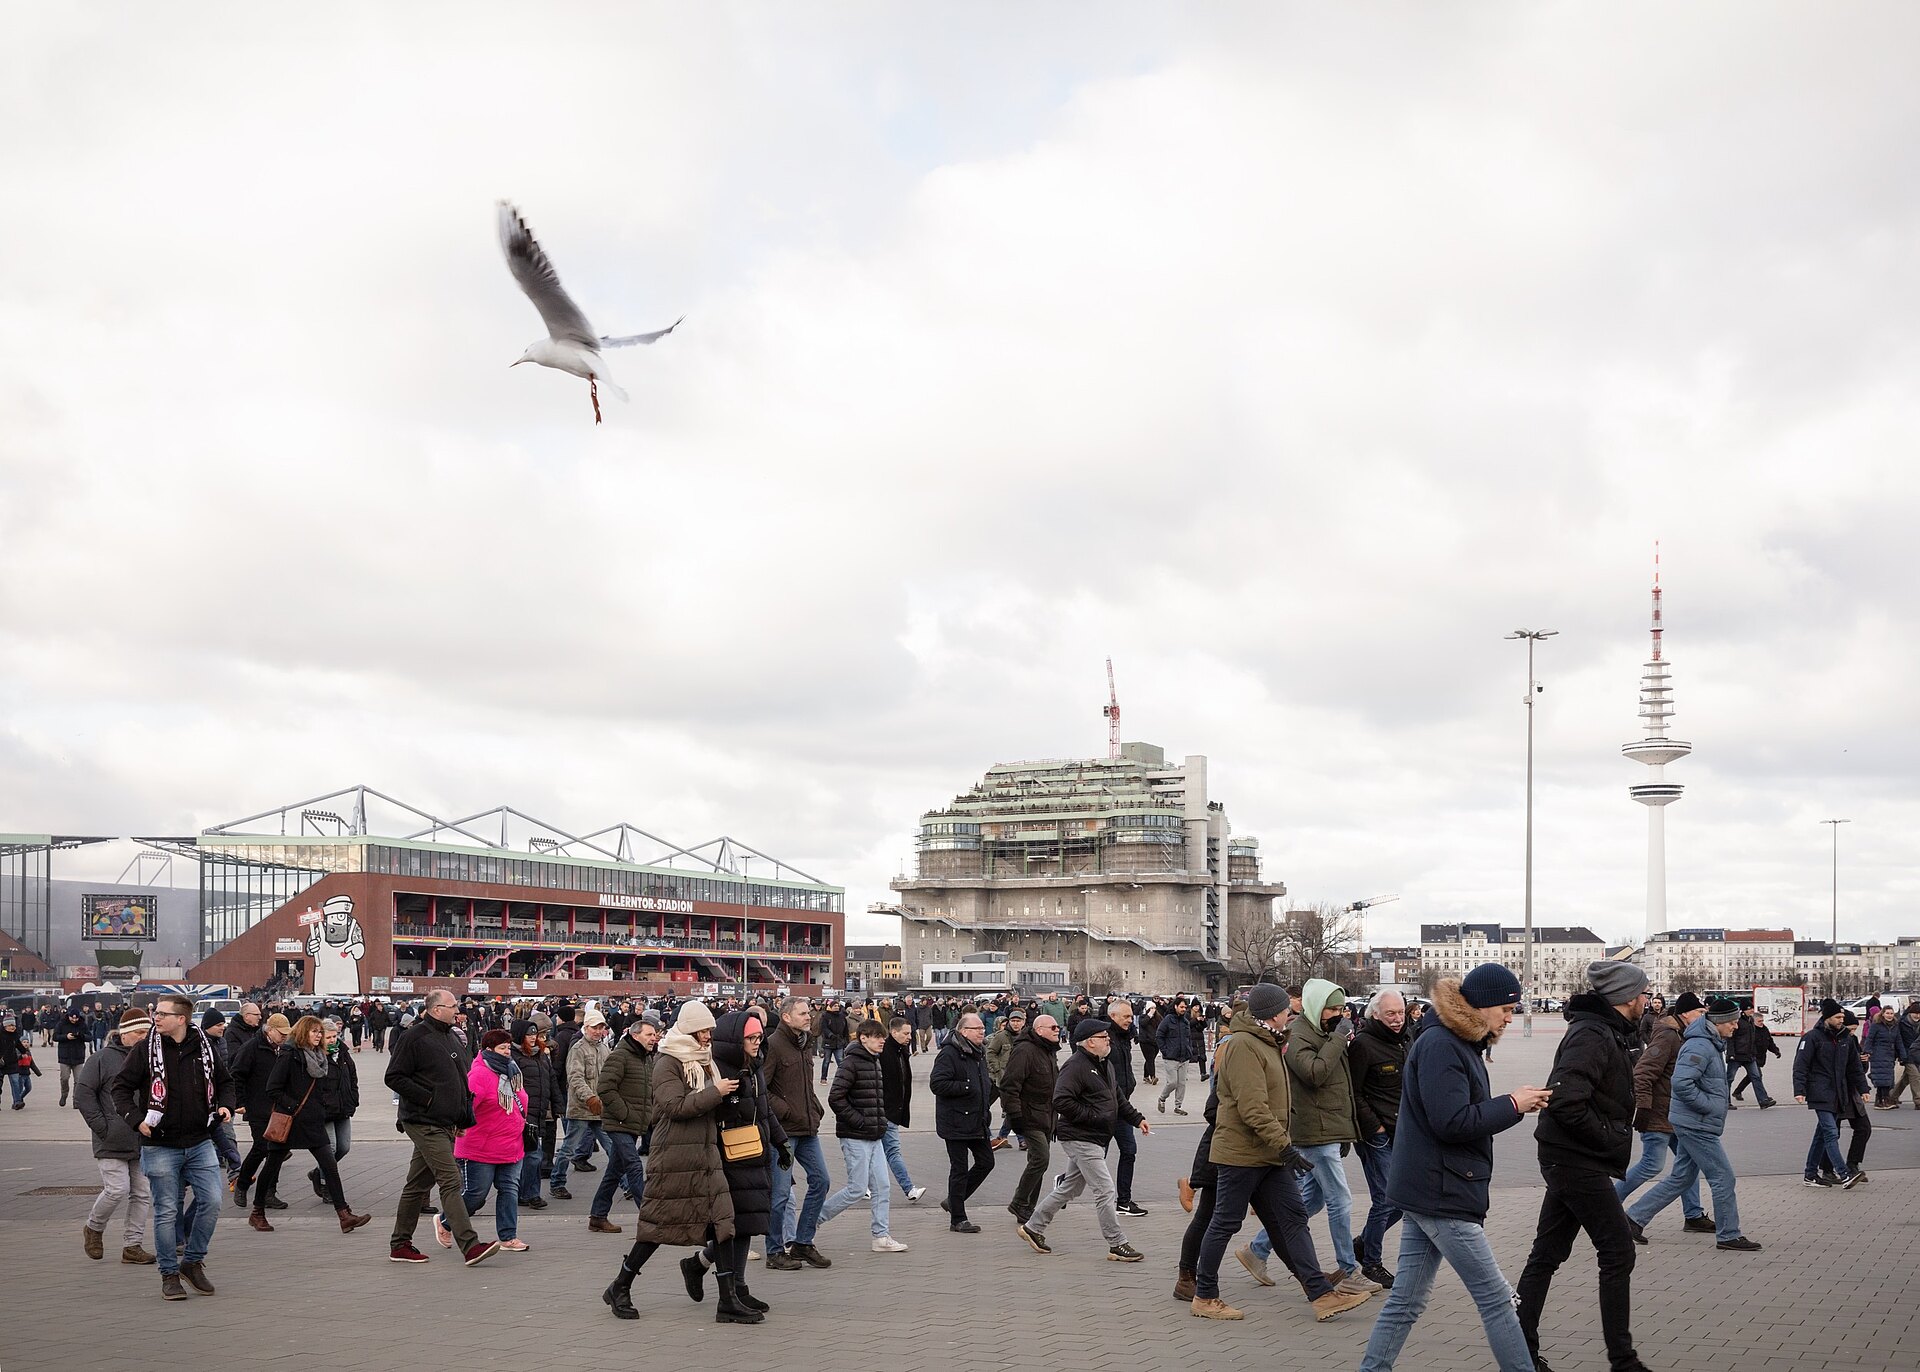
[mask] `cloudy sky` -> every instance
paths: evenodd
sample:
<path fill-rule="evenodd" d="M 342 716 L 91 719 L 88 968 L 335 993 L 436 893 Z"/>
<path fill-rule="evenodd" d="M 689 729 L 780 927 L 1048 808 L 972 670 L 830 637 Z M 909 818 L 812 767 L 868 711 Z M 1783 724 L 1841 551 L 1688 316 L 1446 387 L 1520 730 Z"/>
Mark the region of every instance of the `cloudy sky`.
<path fill-rule="evenodd" d="M 1900 4 L 1205 6 L 1053 5 L 39 6 L 6 2 L 0 56 L 0 663 L 0 830 L 179 833 L 360 780 L 445 814 L 506 802 L 582 831 L 622 818 L 690 843 L 725 831 L 848 888 L 851 911 L 886 897 L 918 818 L 1000 760 L 1101 752 L 1104 657 L 1116 659 L 1127 736 L 1212 758 L 1216 794 L 1303 902 L 1399 893 L 1368 931 L 1385 943 L 1426 921 L 1520 919 L 1525 662 L 1514 627 L 1558 629 L 1539 664 L 1536 918 L 1623 937 L 1643 922 L 1645 814 L 1627 799 L 1653 540 L 1662 541 L 1686 799 L 1667 813 L 1673 923 L 1827 927 L 1830 817 L 1841 817 L 1842 936 L 1920 933 L 1920 709 L 1915 708 L 1920 322 L 1918 12 Z M 596 430 L 581 382 L 511 363 L 541 329 L 501 264 L 492 204 L 516 200 L 596 325 L 621 333 L 688 319 L 668 341 L 612 359 L 633 400 Z"/>

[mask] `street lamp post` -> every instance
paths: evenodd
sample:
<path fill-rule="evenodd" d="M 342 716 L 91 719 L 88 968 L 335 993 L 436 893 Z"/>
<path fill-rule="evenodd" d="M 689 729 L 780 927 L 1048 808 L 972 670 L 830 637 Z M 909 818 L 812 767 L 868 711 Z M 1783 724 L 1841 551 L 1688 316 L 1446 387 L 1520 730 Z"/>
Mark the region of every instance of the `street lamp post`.
<path fill-rule="evenodd" d="M 1851 821 L 1847 819 L 1827 819 L 1819 822 L 1831 826 L 1832 833 L 1832 862 L 1831 927 L 1828 995 L 1834 999 L 1838 1000 L 1837 971 L 1837 840 L 1839 826 Z"/>
<path fill-rule="evenodd" d="M 1523 1037 L 1531 1038 L 1534 995 L 1534 946 L 1532 904 L 1533 824 L 1533 708 L 1539 687 L 1534 675 L 1534 648 L 1536 643 L 1557 635 L 1558 631 L 1536 631 L 1518 629 L 1506 637 L 1510 640 L 1526 640 L 1528 653 L 1527 690 L 1524 699 L 1527 713 L 1524 892 L 1525 941 L 1523 955 L 1526 1008 L 1523 1027 Z"/>

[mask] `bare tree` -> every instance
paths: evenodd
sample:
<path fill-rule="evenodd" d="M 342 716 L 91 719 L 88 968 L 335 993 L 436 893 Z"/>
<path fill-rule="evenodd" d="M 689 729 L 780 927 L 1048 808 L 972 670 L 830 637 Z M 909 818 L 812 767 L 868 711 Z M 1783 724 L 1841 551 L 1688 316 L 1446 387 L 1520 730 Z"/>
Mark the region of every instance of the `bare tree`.
<path fill-rule="evenodd" d="M 1123 986 L 1125 974 L 1121 967 L 1111 962 L 1107 962 L 1089 969 L 1086 989 L 1090 996 L 1099 997 L 1119 992 Z"/>
<path fill-rule="evenodd" d="M 1418 975 L 1417 984 L 1422 996 L 1431 999 L 1438 982 L 1442 979 L 1443 974 L 1437 966 L 1423 966 Z"/>
<path fill-rule="evenodd" d="M 1299 984 L 1310 978 L 1323 977 L 1336 980 L 1349 966 L 1348 957 L 1358 946 L 1360 923 L 1359 914 L 1322 901 L 1310 907 L 1288 911 L 1279 927 L 1281 963 L 1289 972 L 1294 983 Z"/>
<path fill-rule="evenodd" d="M 1265 921 L 1235 920 L 1230 926 L 1228 944 L 1228 961 L 1233 970 L 1247 983 L 1259 983 L 1262 979 L 1278 982 L 1285 958 L 1286 941 L 1282 924 L 1276 918 Z"/>
<path fill-rule="evenodd" d="M 1691 992 L 1698 994 L 1708 989 L 1704 966 L 1704 960 L 1698 949 L 1690 948 L 1674 963 L 1669 975 L 1667 990 L 1670 996 Z"/>

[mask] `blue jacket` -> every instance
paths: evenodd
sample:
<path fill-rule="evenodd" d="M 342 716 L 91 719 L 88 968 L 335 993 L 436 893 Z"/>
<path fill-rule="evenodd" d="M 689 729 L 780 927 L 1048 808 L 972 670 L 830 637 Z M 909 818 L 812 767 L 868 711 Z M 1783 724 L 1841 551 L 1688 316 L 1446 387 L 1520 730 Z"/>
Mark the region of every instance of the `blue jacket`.
<path fill-rule="evenodd" d="M 1729 1102 L 1728 1079 L 1724 1061 L 1725 1041 L 1704 1014 L 1687 1026 L 1674 1065 L 1668 1119 L 1675 1128 L 1717 1136 L 1723 1133 Z"/>
<path fill-rule="evenodd" d="M 1194 1061 L 1196 1057 L 1192 1025 L 1187 1015 L 1168 1012 L 1162 1019 L 1157 1035 L 1160 1056 L 1170 1062 Z"/>
<path fill-rule="evenodd" d="M 1869 1071 L 1873 1085 L 1880 1090 L 1890 1090 L 1899 1071 L 1902 1055 L 1900 1051 L 1900 1029 L 1898 1023 L 1887 1025 L 1877 1021 L 1867 1028 L 1863 1041 L 1870 1058 Z"/>
<path fill-rule="evenodd" d="M 1478 1033 L 1478 1023 L 1453 981 L 1436 987 L 1434 1013 L 1442 1019 L 1442 1028 L 1420 1034 L 1410 1047 L 1403 1075 L 1402 1096 L 1387 1184 L 1388 1203 L 1420 1215 L 1484 1223 L 1488 1208 L 1493 1157 L 1492 1136 L 1517 1124 L 1522 1117 L 1508 1096 L 1492 1097 L 1479 1039 L 1464 1036 Z"/>

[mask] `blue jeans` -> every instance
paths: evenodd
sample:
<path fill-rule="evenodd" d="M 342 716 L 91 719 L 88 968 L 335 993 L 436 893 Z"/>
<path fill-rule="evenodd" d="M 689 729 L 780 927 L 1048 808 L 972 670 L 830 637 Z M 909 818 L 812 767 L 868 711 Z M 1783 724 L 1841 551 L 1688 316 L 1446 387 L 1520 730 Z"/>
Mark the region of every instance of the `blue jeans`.
<path fill-rule="evenodd" d="M 805 1172 L 807 1186 L 796 1224 L 791 1196 L 793 1183 L 792 1170 L 774 1164 L 773 1195 L 768 1242 L 769 1251 L 777 1251 L 791 1244 L 812 1244 L 831 1183 L 818 1136 L 791 1139 L 796 1164 Z"/>
<path fill-rule="evenodd" d="M 1816 1130 L 1807 1155 L 1804 1177 L 1812 1180 L 1822 1164 L 1843 1179 L 1851 1174 L 1840 1151 L 1837 1120 L 1834 1111 L 1816 1110 Z"/>
<path fill-rule="evenodd" d="M 864 1200 L 870 1191 L 871 1233 L 876 1239 L 888 1234 L 890 1198 L 889 1178 L 885 1169 L 884 1140 L 843 1139 L 839 1139 L 847 1171 L 847 1184 L 826 1199 L 819 1218 L 820 1223 L 829 1222 L 839 1214 Z"/>
<path fill-rule="evenodd" d="M 1357 1266 L 1351 1231 L 1351 1192 L 1346 1178 L 1338 1144 L 1295 1146 L 1303 1156 L 1314 1163 L 1314 1172 L 1299 1179 L 1306 1215 L 1310 1218 L 1324 1208 L 1328 1214 L 1331 1243 L 1338 1267 L 1344 1272 Z M 1272 1252 L 1270 1238 L 1263 1228 L 1250 1247 L 1263 1262 Z"/>
<path fill-rule="evenodd" d="M 537 1146 L 530 1151 L 522 1161 L 518 1184 L 519 1192 L 518 1199 L 522 1205 L 540 1197 L 540 1174 L 539 1169 L 544 1160 L 544 1149 Z"/>
<path fill-rule="evenodd" d="M 1773 1098 L 1767 1090 L 1763 1080 L 1764 1057 L 1746 1061 L 1739 1065 L 1744 1068 L 1747 1074 L 1746 1081 L 1734 1087 L 1736 1094 L 1745 1090 L 1748 1085 L 1752 1086 L 1756 1097 L 1763 1105 L 1771 1102 Z"/>
<path fill-rule="evenodd" d="M 609 1130 L 605 1135 L 608 1152 L 608 1161 L 590 1206 L 590 1217 L 606 1219 L 610 1212 L 616 1190 L 624 1183 L 638 1204 L 644 1193 L 645 1172 L 637 1135 Z"/>
<path fill-rule="evenodd" d="M 196 1263 L 205 1261 L 215 1228 L 224 1185 L 218 1154 L 210 1139 L 186 1148 L 142 1146 L 140 1166 L 149 1183 L 153 1202 L 155 1251 L 161 1275 L 177 1274 L 181 1262 Z M 184 1194 L 190 1188 L 194 1194 L 189 1223 L 183 1223 L 182 1209 Z M 177 1253 L 184 1232 L 185 1256 Z"/>
<path fill-rule="evenodd" d="M 1403 1211 L 1402 1237 L 1395 1282 L 1377 1317 L 1360 1364 L 1360 1372 L 1386 1372 L 1393 1367 L 1415 1322 L 1425 1309 L 1441 1258 L 1454 1268 L 1476 1304 L 1496 1363 L 1501 1372 L 1532 1372 L 1534 1368 L 1513 1302 L 1511 1288 L 1502 1274 L 1481 1225 L 1465 1220 L 1445 1219 Z"/>
<path fill-rule="evenodd" d="M 1384 1132 L 1366 1139 L 1360 1146 L 1362 1163 L 1371 1203 L 1361 1240 L 1360 1259 L 1363 1265 L 1382 1265 L 1385 1233 L 1402 1218 L 1401 1210 L 1387 1202 L 1386 1191 L 1392 1153 L 1391 1137 Z"/>
<path fill-rule="evenodd" d="M 1138 1149 L 1137 1130 L 1121 1121 L 1114 1137 L 1114 1142 L 1119 1151 L 1119 1160 L 1114 1172 L 1117 1203 L 1128 1204 L 1132 1202 L 1132 1189 Z"/>
<path fill-rule="evenodd" d="M 490 1190 L 498 1193 L 495 1202 L 496 1236 L 503 1241 L 514 1239 L 517 1235 L 520 1160 L 492 1164 L 464 1158 L 461 1162 L 464 1178 L 462 1202 L 469 1215 L 488 1197 Z"/>
<path fill-rule="evenodd" d="M 829 1079 L 830 1068 L 836 1071 L 843 1061 L 845 1050 L 845 1044 L 828 1049 L 823 1046 L 820 1056 L 821 1072 L 820 1081 L 826 1083 Z"/>
<path fill-rule="evenodd" d="M 1629 1218 L 1642 1226 L 1690 1185 L 1697 1191 L 1699 1174 L 1706 1174 L 1715 1204 L 1716 1240 L 1724 1242 L 1741 1236 L 1733 1169 L 1718 1136 L 1676 1125 L 1675 1145 L 1676 1159 L 1673 1170 L 1628 1209 Z"/>
<path fill-rule="evenodd" d="M 1332 1288 L 1321 1271 L 1308 1229 L 1298 1186 L 1289 1171 L 1280 1167 L 1246 1167 L 1218 1164 L 1216 1185 L 1210 1189 L 1213 1209 L 1198 1249 L 1195 1295 L 1208 1299 L 1219 1298 L 1219 1269 L 1228 1244 L 1240 1228 L 1250 1207 L 1266 1227 L 1281 1233 L 1281 1255 L 1286 1268 L 1301 1282 L 1309 1301 L 1329 1293 Z"/>
<path fill-rule="evenodd" d="M 244 1159 L 238 1149 L 234 1130 L 231 1121 L 222 1121 L 215 1125 L 212 1139 L 218 1156 L 224 1167 L 231 1171 L 237 1171 Z M 336 1149 L 336 1159 L 340 1154 L 340 1150 Z"/>
<path fill-rule="evenodd" d="M 883 1143 L 887 1165 L 903 1193 L 913 1191 L 913 1183 L 906 1165 L 900 1142 L 900 1127 L 890 1121 L 887 1125 Z"/>
<path fill-rule="evenodd" d="M 9 1075 L 13 1103 L 17 1105 L 23 1102 L 31 1089 L 31 1076 L 25 1072 L 14 1072 Z"/>
<path fill-rule="evenodd" d="M 597 1140 L 604 1149 L 607 1145 L 607 1132 L 599 1119 L 578 1119 L 568 1118 L 565 1122 L 563 1138 L 551 1172 L 551 1184 L 555 1189 L 564 1187 L 569 1165 L 577 1158 L 585 1159 L 592 1143 Z"/>
<path fill-rule="evenodd" d="M 1666 1171 L 1668 1159 L 1673 1151 L 1675 1136 L 1652 1131 L 1640 1132 L 1641 1150 L 1639 1158 L 1623 1178 L 1614 1184 L 1616 1194 L 1623 1203 L 1641 1186 L 1660 1177 Z M 1702 1216 L 1705 1212 L 1700 1199 L 1699 1179 L 1696 1172 L 1681 1192 L 1683 1212 L 1688 1219 Z"/>

